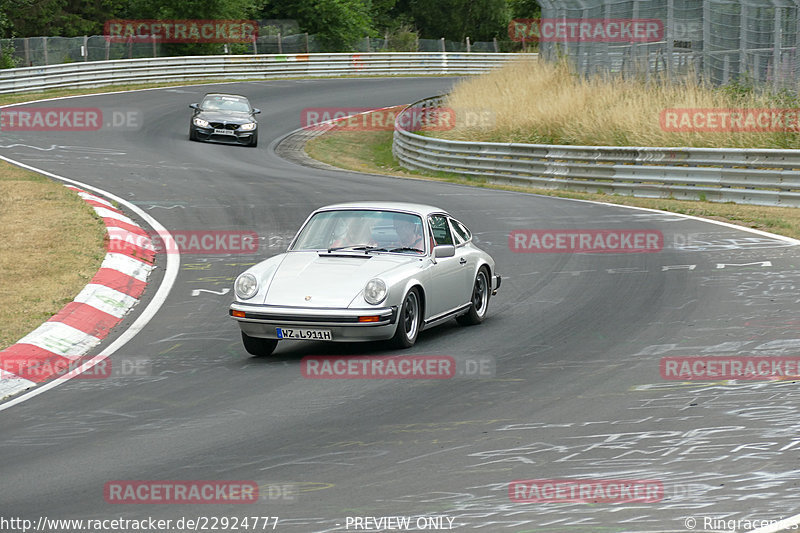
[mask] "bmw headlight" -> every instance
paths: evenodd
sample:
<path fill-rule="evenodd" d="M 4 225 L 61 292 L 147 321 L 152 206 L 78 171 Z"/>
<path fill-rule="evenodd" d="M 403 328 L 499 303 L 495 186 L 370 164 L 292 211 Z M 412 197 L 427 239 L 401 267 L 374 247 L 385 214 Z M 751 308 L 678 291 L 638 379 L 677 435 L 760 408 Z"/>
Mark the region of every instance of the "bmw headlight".
<path fill-rule="evenodd" d="M 251 122 L 251 123 L 242 124 L 239 128 L 240 131 L 250 131 L 255 129 L 256 128 L 256 124 L 255 122 Z"/>
<path fill-rule="evenodd" d="M 205 120 L 198 118 L 193 118 L 193 122 L 195 126 L 202 127 L 204 128 L 209 126 L 209 122 Z"/>
<path fill-rule="evenodd" d="M 246 300 L 251 298 L 258 292 L 258 282 L 254 275 L 248 273 L 244 273 L 238 276 L 234 284 L 234 288 L 236 297 L 242 300 Z"/>
<path fill-rule="evenodd" d="M 364 297 L 367 303 L 374 305 L 381 303 L 387 297 L 387 288 L 385 282 L 378 278 L 374 278 L 367 283 L 364 290 Z"/>

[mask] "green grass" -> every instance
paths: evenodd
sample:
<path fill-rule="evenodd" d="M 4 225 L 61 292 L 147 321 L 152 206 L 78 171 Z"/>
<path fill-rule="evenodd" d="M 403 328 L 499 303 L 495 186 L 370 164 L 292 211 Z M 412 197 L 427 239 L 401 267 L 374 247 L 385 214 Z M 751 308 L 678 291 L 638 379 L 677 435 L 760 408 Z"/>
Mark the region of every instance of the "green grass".
<path fill-rule="evenodd" d="M 45 177 L 0 161 L 0 350 L 8 347 L 42 323 L 71 301 L 97 272 L 105 255 L 105 226 L 89 205 L 69 189 Z"/>

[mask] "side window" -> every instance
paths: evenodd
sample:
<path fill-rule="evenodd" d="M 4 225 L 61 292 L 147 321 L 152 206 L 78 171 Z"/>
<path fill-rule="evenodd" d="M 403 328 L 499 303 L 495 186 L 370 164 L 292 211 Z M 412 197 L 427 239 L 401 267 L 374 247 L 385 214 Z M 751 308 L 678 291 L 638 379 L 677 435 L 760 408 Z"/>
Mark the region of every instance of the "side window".
<path fill-rule="evenodd" d="M 452 225 L 453 231 L 457 244 L 461 244 L 466 242 L 471 239 L 471 234 L 467 228 L 463 224 L 456 220 L 451 218 L 450 221 Z"/>
<path fill-rule="evenodd" d="M 434 215 L 429 218 L 432 233 L 436 245 L 454 245 L 453 240 L 447 219 L 447 217 L 443 215 Z"/>

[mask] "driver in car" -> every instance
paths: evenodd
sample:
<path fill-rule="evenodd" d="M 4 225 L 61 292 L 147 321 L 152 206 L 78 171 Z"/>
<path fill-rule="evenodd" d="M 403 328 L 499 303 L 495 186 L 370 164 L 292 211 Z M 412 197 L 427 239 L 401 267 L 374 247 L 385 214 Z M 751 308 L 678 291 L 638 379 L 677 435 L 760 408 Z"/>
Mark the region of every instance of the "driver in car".
<path fill-rule="evenodd" d="M 407 215 L 395 214 L 393 221 L 394 228 L 398 238 L 398 247 L 414 249 L 424 252 L 424 238 L 421 224 L 414 222 L 414 218 Z"/>

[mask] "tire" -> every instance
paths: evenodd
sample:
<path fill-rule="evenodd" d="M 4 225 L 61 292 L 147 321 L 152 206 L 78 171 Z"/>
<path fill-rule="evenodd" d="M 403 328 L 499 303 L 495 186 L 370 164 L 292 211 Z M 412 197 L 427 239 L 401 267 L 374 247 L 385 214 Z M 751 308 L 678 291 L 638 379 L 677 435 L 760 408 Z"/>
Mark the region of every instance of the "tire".
<path fill-rule="evenodd" d="M 481 268 L 477 273 L 472 292 L 471 304 L 467 313 L 456 318 L 457 322 L 461 325 L 466 326 L 479 324 L 484 321 L 488 308 L 491 291 L 489 274 L 486 268 Z"/>
<path fill-rule="evenodd" d="M 419 294 L 417 289 L 413 288 L 405 295 L 399 312 L 397 327 L 391 343 L 398 348 L 408 348 L 414 345 L 420 329 L 421 319 L 421 306 Z"/>
<path fill-rule="evenodd" d="M 189 140 L 192 141 L 197 141 L 197 138 L 196 133 L 193 127 L 190 127 L 189 132 Z"/>
<path fill-rule="evenodd" d="M 249 336 L 241 331 L 242 341 L 246 351 L 253 356 L 264 357 L 271 355 L 275 349 L 278 343 L 278 339 L 270 339 L 254 337 Z"/>
<path fill-rule="evenodd" d="M 258 141 L 258 135 L 256 134 L 252 136 L 250 141 L 248 145 L 246 146 L 253 147 L 257 147 Z"/>

